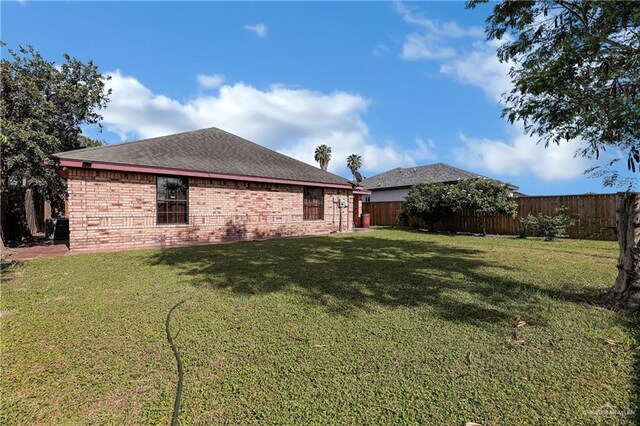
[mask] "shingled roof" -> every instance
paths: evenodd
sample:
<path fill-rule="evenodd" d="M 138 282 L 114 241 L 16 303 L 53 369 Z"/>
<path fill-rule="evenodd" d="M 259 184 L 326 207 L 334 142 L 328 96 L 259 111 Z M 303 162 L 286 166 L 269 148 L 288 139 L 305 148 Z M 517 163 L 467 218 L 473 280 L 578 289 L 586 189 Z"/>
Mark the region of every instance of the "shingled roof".
<path fill-rule="evenodd" d="M 487 177 L 467 171 L 442 163 L 408 168 L 396 168 L 380 174 L 365 179 L 362 184 L 367 190 L 373 190 L 408 187 L 422 183 L 450 183 L 468 179 L 487 178 Z M 509 185 L 512 189 L 517 189 L 517 186 Z"/>
<path fill-rule="evenodd" d="M 102 163 L 131 166 L 137 166 L 230 175 L 342 185 L 350 185 L 350 181 L 237 136 L 217 128 L 210 128 L 120 144 L 57 153 L 53 155 L 61 160 L 72 160 L 90 163 Z"/>

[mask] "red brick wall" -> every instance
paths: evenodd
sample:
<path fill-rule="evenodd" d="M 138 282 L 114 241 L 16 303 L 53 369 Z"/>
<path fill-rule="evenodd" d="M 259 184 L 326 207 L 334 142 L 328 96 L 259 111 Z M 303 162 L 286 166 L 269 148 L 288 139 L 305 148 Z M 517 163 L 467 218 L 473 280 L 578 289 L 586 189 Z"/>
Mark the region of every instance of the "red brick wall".
<path fill-rule="evenodd" d="M 304 221 L 302 216 L 303 186 L 245 182 L 225 180 L 194 178 L 189 178 L 189 224 L 173 225 L 156 225 L 156 175 L 85 169 L 70 169 L 68 179 L 68 202 L 71 251 L 83 250 L 203 244 L 244 239 L 256 239 L 273 237 L 324 234 L 340 230 L 340 209 L 333 203 L 334 199 L 347 199 L 350 207 L 342 210 L 342 231 L 350 231 L 353 227 L 352 218 L 353 198 L 350 190 L 324 188 L 324 221 Z"/>

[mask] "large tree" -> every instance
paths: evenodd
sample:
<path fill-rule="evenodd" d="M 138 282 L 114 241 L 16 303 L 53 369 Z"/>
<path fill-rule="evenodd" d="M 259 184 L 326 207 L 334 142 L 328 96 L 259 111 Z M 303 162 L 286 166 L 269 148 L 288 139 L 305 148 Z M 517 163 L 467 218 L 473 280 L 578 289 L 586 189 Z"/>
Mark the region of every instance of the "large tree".
<path fill-rule="evenodd" d="M 598 158 L 605 150 L 625 152 L 629 169 L 635 170 L 640 162 L 640 1 L 603 1 L 559 0 L 555 1 L 504 1 L 493 5 L 493 12 L 487 20 L 486 37 L 502 41 L 497 54 L 501 61 L 511 64 L 510 73 L 514 88 L 503 99 L 503 115 L 511 122 L 522 122 L 527 133 L 538 138 L 545 146 L 576 140 L 582 143 L 577 155 Z M 608 295 L 614 306 L 636 310 L 640 309 L 640 233 L 636 231 L 640 224 L 640 201 L 636 195 L 629 192 L 620 197 L 618 209 L 618 233 L 621 250 L 618 279 Z M 614 169 L 610 169 L 605 182 L 611 184 L 619 178 Z M 467 6 L 472 8 L 485 1 L 470 1 Z"/>
<path fill-rule="evenodd" d="M 49 200 L 55 202 L 63 198 L 66 190 L 64 183 L 53 167 L 52 153 L 95 145 L 96 141 L 82 135 L 82 126 L 100 126 L 101 116 L 98 111 L 105 107 L 110 93 L 105 90 L 105 78 L 91 61 L 84 63 L 65 54 L 63 63 L 59 64 L 46 60 L 31 45 L 14 50 L 8 48 L 6 57 L 0 64 L 0 109 L 2 138 L 1 185 L 4 218 L 8 207 L 19 208 L 25 204 L 20 201 L 27 189 L 40 192 Z M 8 222 L 3 219 L 3 237 L 6 230 L 4 225 Z"/>

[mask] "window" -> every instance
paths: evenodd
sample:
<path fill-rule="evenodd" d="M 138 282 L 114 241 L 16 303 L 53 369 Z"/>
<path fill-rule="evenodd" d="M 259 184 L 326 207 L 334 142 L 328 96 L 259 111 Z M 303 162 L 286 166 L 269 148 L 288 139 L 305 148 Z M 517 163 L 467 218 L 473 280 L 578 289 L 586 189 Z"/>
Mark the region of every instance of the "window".
<path fill-rule="evenodd" d="M 184 224 L 188 223 L 188 181 L 186 178 L 166 177 L 157 177 L 157 219 L 156 224 Z"/>
<path fill-rule="evenodd" d="M 315 187 L 305 187 L 303 197 L 303 220 L 324 220 L 324 204 L 323 189 Z"/>

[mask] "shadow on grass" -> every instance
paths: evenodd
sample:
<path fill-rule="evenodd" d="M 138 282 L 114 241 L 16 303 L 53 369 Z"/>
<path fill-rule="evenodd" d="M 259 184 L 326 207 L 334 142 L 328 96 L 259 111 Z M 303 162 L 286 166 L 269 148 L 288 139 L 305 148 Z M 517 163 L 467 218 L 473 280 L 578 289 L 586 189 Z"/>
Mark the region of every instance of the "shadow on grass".
<path fill-rule="evenodd" d="M 515 315 L 524 314 L 528 322 L 545 326 L 555 309 L 540 309 L 551 300 L 588 305 L 603 305 L 605 289 L 592 287 L 571 287 L 547 285 L 528 281 L 516 281 L 507 276 L 512 266 L 490 260 L 484 250 L 443 245 L 431 240 L 396 239 L 374 236 L 364 238 L 348 236 L 337 238 L 305 238 L 162 250 L 151 258 L 151 264 L 169 266 L 178 270 L 196 287 L 222 289 L 241 295 L 257 295 L 278 292 L 289 292 L 302 297 L 307 304 L 324 306 L 328 311 L 348 316 L 358 309 L 369 309 L 373 306 L 402 307 L 427 306 L 438 316 L 449 321 L 480 326 L 491 324 L 512 324 Z M 630 331 L 631 338 L 635 339 L 634 386 L 636 416 L 640 421 L 640 315 L 620 315 L 618 319 L 621 326 Z"/>
<path fill-rule="evenodd" d="M 448 320 L 479 325 L 483 323 L 513 321 L 514 315 L 526 312 L 530 318 L 543 325 L 546 319 L 536 308 L 540 304 L 535 295 L 578 303 L 599 304 L 604 290 L 597 288 L 552 288 L 510 279 L 503 275 L 512 267 L 487 260 L 485 252 L 471 248 L 451 247 L 427 240 L 410 240 L 375 237 L 343 237 L 291 239 L 178 249 L 164 249 L 150 259 L 153 264 L 170 266 L 182 272 L 194 286 L 224 289 L 239 294 L 261 294 L 282 291 L 294 291 L 313 304 L 319 304 L 336 313 L 348 315 L 355 309 L 366 309 L 376 304 L 387 306 L 409 306 L 428 305 L 440 316 Z"/>
<path fill-rule="evenodd" d="M 25 261 L 19 260 L 13 260 L 9 259 L 0 261 L 0 278 L 1 276 L 0 282 L 7 284 L 13 281 L 15 277 L 16 272 L 19 272 L 19 270 L 23 265 Z"/>

